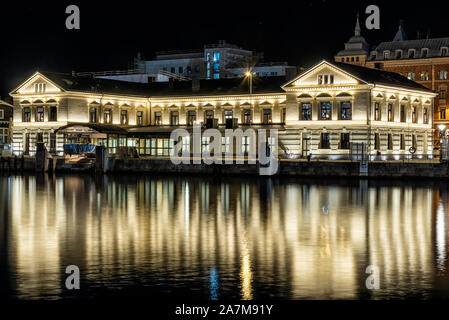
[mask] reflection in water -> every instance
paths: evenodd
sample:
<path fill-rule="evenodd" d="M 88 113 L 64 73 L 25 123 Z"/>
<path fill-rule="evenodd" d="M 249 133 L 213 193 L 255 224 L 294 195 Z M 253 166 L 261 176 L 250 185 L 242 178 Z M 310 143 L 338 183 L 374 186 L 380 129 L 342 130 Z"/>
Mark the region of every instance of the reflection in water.
<path fill-rule="evenodd" d="M 81 268 L 81 294 L 85 296 L 146 294 L 161 297 L 198 297 L 214 300 L 224 298 L 249 299 L 271 297 L 294 299 L 343 299 L 405 297 L 409 296 L 432 297 L 434 287 L 449 293 L 447 276 L 448 206 L 447 190 L 424 185 L 420 187 L 404 184 L 386 186 L 378 183 L 354 182 L 320 184 L 316 181 L 292 181 L 224 179 L 220 181 L 200 178 L 105 177 L 67 176 L 19 176 L 1 177 L 1 192 L 6 195 L 0 208 L 2 248 L 2 282 L 10 283 L 6 295 L 25 299 L 70 297 L 76 294 L 64 289 L 65 267 L 73 263 Z M 365 288 L 367 265 L 379 266 L 380 273 L 380 290 L 371 291 Z"/>

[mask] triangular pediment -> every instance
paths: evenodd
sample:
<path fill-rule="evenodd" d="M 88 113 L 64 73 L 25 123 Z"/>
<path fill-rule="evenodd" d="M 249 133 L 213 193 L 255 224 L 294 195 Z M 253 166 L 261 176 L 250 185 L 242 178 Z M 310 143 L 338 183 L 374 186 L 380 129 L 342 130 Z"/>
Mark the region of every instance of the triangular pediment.
<path fill-rule="evenodd" d="M 364 82 L 347 72 L 327 61 L 322 61 L 301 74 L 296 78 L 285 84 L 282 88 L 287 89 L 299 87 L 327 86 L 344 85 L 355 85 Z"/>
<path fill-rule="evenodd" d="M 15 89 L 10 94 L 38 94 L 53 93 L 57 93 L 63 91 L 59 86 L 50 80 L 42 74 L 38 72 L 34 74 Z M 43 86 L 39 84 L 44 84 Z"/>

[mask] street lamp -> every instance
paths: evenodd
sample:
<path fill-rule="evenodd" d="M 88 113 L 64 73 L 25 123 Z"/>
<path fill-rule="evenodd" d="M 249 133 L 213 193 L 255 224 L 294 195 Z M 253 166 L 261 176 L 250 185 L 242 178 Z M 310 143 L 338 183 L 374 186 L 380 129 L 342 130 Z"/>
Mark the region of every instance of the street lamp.
<path fill-rule="evenodd" d="M 249 70 L 245 72 L 245 76 L 249 78 L 249 92 L 251 96 L 252 93 L 252 81 L 253 73 Z"/>

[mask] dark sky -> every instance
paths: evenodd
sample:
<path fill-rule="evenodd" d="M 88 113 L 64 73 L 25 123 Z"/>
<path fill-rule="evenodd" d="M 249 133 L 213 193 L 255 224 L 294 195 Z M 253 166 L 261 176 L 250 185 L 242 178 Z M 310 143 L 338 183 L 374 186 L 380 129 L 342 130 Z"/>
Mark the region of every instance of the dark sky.
<path fill-rule="evenodd" d="M 7 8 L 2 1 L 0 12 L 1 51 L 0 62 L 0 96 L 5 95 L 34 71 L 43 70 L 64 72 L 126 69 L 137 52 L 142 52 L 146 58 L 152 58 L 155 51 L 165 50 L 202 48 L 203 44 L 214 43 L 223 39 L 249 49 L 265 51 L 265 61 L 287 61 L 292 65 L 308 66 L 323 58 L 331 58 L 338 52 L 353 33 L 356 13 L 360 12 L 362 33 L 370 44 L 392 40 L 397 30 L 400 19 L 404 19 L 406 32 L 410 39 L 416 39 L 417 29 L 425 33 L 430 28 L 432 37 L 449 37 L 449 20 L 442 1 L 425 1 L 419 6 L 412 1 L 332 1 L 324 0 L 287 2 L 283 1 L 184 1 L 182 6 L 174 1 L 131 1 L 87 2 L 74 0 L 53 2 L 37 1 L 30 2 L 14 1 Z M 67 30 L 65 26 L 65 7 L 70 4 L 78 4 L 81 14 L 81 30 Z M 370 3 L 380 6 L 381 23 L 379 31 L 365 29 L 365 9 Z"/>

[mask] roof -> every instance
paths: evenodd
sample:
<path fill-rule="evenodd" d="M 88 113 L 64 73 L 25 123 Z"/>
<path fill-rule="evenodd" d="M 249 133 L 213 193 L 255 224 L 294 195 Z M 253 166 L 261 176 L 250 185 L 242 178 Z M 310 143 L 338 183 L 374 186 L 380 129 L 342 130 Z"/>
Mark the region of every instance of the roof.
<path fill-rule="evenodd" d="M 422 58 L 421 54 L 421 49 L 425 48 L 429 49 L 426 57 L 441 57 L 441 48 L 445 47 L 449 49 L 449 37 L 444 38 L 426 39 L 410 40 L 398 41 L 382 42 L 376 47 L 374 51 L 378 52 L 378 53 L 375 59 L 371 56 L 368 60 L 385 60 L 382 53 L 385 51 L 389 51 L 394 52 L 397 50 L 403 50 L 404 54 L 402 55 L 402 59 L 409 59 L 408 55 L 407 53 L 409 49 L 414 49 L 417 51 L 413 58 Z M 390 55 L 390 59 L 386 60 L 397 60 L 395 55 Z M 447 52 L 446 56 L 449 56 L 449 52 Z"/>
<path fill-rule="evenodd" d="M 5 101 L 1 100 L 0 101 L 0 106 L 5 107 L 13 108 L 13 105 L 12 105 Z"/>
<path fill-rule="evenodd" d="M 55 130 L 55 133 L 60 132 L 67 131 L 71 131 L 66 129 L 69 129 L 79 127 L 84 127 L 82 128 L 90 129 L 99 133 L 112 134 L 119 134 L 126 135 L 128 131 L 124 128 L 114 125 L 105 124 L 87 123 L 71 123 L 69 124 L 61 127 Z"/>
<path fill-rule="evenodd" d="M 125 95 L 129 95 L 141 97 L 174 96 L 220 95 L 230 95 L 245 94 L 249 92 L 248 81 L 244 78 L 239 78 L 208 80 L 199 80 L 199 90 L 195 91 L 192 90 L 192 81 L 155 82 L 147 83 L 136 83 L 117 80 L 105 79 L 88 76 L 75 76 L 68 74 L 48 72 L 41 72 L 41 74 L 48 78 L 64 90 L 71 91 Z M 253 93 L 284 93 L 280 87 L 286 80 L 285 76 L 262 77 L 253 78 Z"/>
<path fill-rule="evenodd" d="M 432 92 L 431 90 L 397 73 L 381 70 L 363 67 L 355 65 L 338 62 L 328 62 L 331 64 L 343 70 L 357 78 L 364 81 L 368 83 L 386 85 L 417 90 L 428 92 Z"/>

